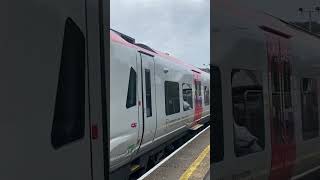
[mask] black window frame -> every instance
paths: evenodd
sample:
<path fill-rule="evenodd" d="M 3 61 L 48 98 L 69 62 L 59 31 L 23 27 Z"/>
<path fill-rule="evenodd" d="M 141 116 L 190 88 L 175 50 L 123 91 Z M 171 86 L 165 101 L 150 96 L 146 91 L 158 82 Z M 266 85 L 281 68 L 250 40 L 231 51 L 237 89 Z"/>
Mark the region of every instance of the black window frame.
<path fill-rule="evenodd" d="M 133 67 L 130 67 L 129 79 L 128 84 L 127 96 L 126 101 L 126 108 L 128 109 L 137 105 L 137 73 Z M 134 90 L 133 91 L 133 92 L 130 91 Z"/>
<path fill-rule="evenodd" d="M 301 114 L 302 128 L 301 126 L 302 136 L 303 140 L 305 141 L 319 137 L 319 109 L 318 95 L 317 91 L 318 83 L 317 79 L 311 78 L 302 78 L 300 82 L 301 98 Z M 316 88 L 310 91 L 306 91 L 304 90 L 306 83 L 305 85 L 304 81 L 311 81 L 311 83 L 316 83 L 312 85 L 310 86 L 314 88 Z M 303 100 L 308 100 L 312 102 L 310 103 L 311 102 L 305 104 Z M 314 106 L 311 108 L 309 107 L 305 108 L 306 105 L 310 105 L 311 104 Z M 312 117 L 312 119 L 309 118 L 312 113 L 316 117 Z M 309 130 L 314 128 L 316 128 L 316 130 L 311 131 Z M 311 125 L 307 123 L 311 122 L 312 121 Z M 315 111 L 311 111 L 309 110 L 314 110 L 315 108 Z M 307 121 L 306 117 L 308 117 Z M 307 112 L 304 111 L 307 110 Z M 309 133 L 312 132 L 312 134 Z"/>
<path fill-rule="evenodd" d="M 58 149 L 69 144 L 84 138 L 85 132 L 85 114 L 86 78 L 85 37 L 79 26 L 70 18 L 66 18 L 63 42 L 60 68 L 57 91 L 55 102 L 53 121 L 51 135 L 51 143 L 54 149 Z"/>
<path fill-rule="evenodd" d="M 180 89 L 179 84 L 178 82 L 170 81 L 166 81 L 164 82 L 165 96 L 165 112 L 167 116 L 179 113 L 181 112 L 180 103 Z M 173 109 L 172 113 L 169 108 L 169 105 L 168 104 L 170 99 L 167 98 L 169 98 L 168 96 L 168 92 L 169 88 L 168 90 L 170 84 L 173 85 L 174 83 L 177 88 L 176 92 L 177 96 L 174 98 L 178 98 L 178 102 L 174 103 L 173 106 L 174 108 L 175 107 L 174 105 L 176 104 L 178 108 L 177 109 L 173 108 Z"/>
<path fill-rule="evenodd" d="M 253 76 L 258 74 L 263 75 L 261 71 L 249 69 L 232 69 L 231 76 L 231 83 L 232 105 L 232 110 L 234 122 L 233 132 L 234 140 L 234 152 L 237 157 L 241 157 L 246 156 L 252 154 L 263 152 L 265 149 L 266 141 L 266 137 L 265 132 L 266 132 L 264 112 L 265 111 L 264 107 L 263 88 L 263 83 L 245 86 L 239 86 L 236 88 L 233 87 L 233 79 L 234 75 L 238 72 L 244 71 L 251 80 Z M 250 142 L 245 146 L 237 147 L 235 142 L 236 136 L 235 131 L 236 133 L 236 128 L 242 128 L 243 131 L 245 127 L 247 133 L 250 133 L 250 136 L 254 136 Z M 248 111 L 248 102 L 249 96 L 246 96 L 250 93 L 257 94 L 261 97 L 259 104 L 261 108 L 257 111 Z M 241 106 L 239 106 L 236 109 L 235 102 L 241 103 L 243 99 L 243 105 L 244 110 L 241 112 Z M 256 120 L 248 119 L 242 119 L 245 118 L 252 117 L 252 114 L 258 116 Z M 235 96 L 236 93 L 242 93 L 243 97 L 239 96 Z M 250 120 L 250 124 L 244 124 L 249 122 Z M 237 114 L 238 114 L 243 116 L 237 116 Z M 255 146 L 257 149 L 253 150 Z M 258 96 L 252 96 L 253 98 Z M 249 112 L 251 114 L 246 114 Z M 248 149 L 251 147 L 253 149 Z M 262 149 L 257 150 L 258 148 Z M 260 123 L 257 121 L 261 121 Z M 258 130 L 258 128 L 262 128 Z M 257 140 L 253 139 L 257 138 Z"/>
<path fill-rule="evenodd" d="M 151 117 L 152 115 L 152 98 L 151 81 L 151 73 L 150 69 L 145 69 L 145 90 L 146 106 L 146 115 L 147 117 Z M 148 108 L 150 109 L 148 112 Z"/>
<path fill-rule="evenodd" d="M 210 90 L 208 86 L 204 86 L 204 105 L 206 106 L 210 105 Z"/>
<path fill-rule="evenodd" d="M 221 72 L 219 67 L 218 66 L 210 65 L 210 80 L 211 78 L 213 83 L 210 84 L 212 92 L 212 96 L 210 96 L 212 104 L 210 107 L 210 111 L 213 115 L 212 117 L 213 121 L 210 121 L 210 131 L 211 133 L 210 144 L 212 144 L 210 154 L 211 162 L 217 163 L 223 161 L 224 159 L 224 131 L 223 110 L 222 91 Z"/>
<path fill-rule="evenodd" d="M 193 102 L 194 104 L 193 99 L 193 91 L 192 84 L 186 83 L 182 83 L 182 93 L 183 101 L 181 102 L 187 101 L 185 102 L 189 102 L 187 103 L 190 104 L 190 108 L 192 109 L 185 109 L 184 105 L 183 107 L 183 110 L 186 111 L 192 110 L 193 108 Z M 185 95 L 184 91 L 185 93 L 184 85 L 186 85 L 191 88 L 191 96 L 186 98 L 189 98 L 186 100 L 185 99 Z M 190 101 L 191 99 L 191 104 L 188 100 L 189 99 Z"/>

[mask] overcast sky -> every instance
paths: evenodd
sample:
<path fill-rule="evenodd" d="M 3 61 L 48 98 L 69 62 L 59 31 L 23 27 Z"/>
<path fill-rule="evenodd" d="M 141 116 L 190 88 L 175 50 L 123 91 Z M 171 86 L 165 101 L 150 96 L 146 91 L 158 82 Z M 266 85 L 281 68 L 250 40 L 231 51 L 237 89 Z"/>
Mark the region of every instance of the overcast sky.
<path fill-rule="evenodd" d="M 137 43 L 143 43 L 154 49 L 165 52 L 190 64 L 200 67 L 204 67 L 203 64 L 210 64 L 210 0 L 110 0 L 110 24 L 111 28 L 118 31 L 135 38 Z"/>

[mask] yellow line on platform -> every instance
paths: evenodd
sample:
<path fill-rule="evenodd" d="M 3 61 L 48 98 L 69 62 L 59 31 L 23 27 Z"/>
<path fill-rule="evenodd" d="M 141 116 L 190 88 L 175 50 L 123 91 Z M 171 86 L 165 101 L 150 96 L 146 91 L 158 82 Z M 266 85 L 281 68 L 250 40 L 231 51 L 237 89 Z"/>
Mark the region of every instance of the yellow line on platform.
<path fill-rule="evenodd" d="M 180 178 L 180 180 L 188 180 L 189 178 L 192 174 L 197 168 L 201 163 L 208 153 L 209 153 L 210 149 L 210 145 L 208 145 L 201 153 L 197 158 L 189 167 L 183 174 Z"/>

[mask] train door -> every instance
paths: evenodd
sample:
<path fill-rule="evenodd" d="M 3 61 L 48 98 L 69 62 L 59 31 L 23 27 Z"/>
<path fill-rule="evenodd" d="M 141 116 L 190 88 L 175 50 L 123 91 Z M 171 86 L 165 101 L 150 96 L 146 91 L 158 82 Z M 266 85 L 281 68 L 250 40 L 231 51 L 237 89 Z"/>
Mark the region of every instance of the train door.
<path fill-rule="evenodd" d="M 194 82 L 195 88 L 194 102 L 195 102 L 194 124 L 197 124 L 201 117 L 202 113 L 202 101 L 201 84 L 201 74 L 197 72 L 193 71 Z"/>
<path fill-rule="evenodd" d="M 91 107 L 89 85 L 89 67 L 87 63 L 95 62 L 101 58 L 93 56 L 97 52 L 90 49 L 99 49 L 99 43 L 100 36 L 95 28 L 99 24 L 90 25 L 92 21 L 96 22 L 99 13 L 93 11 L 95 3 L 84 0 L 74 0 L 66 1 L 62 0 L 26 1 L 11 0 L 13 1 L 1 1 L 0 9 L 3 13 L 0 18 L 6 25 L 0 29 L 0 44 L 1 59 L 7 59 L 0 62 L 0 80 L 3 84 L 0 89 L 1 139 L 2 144 L 0 152 L 1 165 L 0 179 L 29 179 L 64 180 L 68 179 L 87 180 L 98 179 L 98 174 L 102 178 L 103 172 L 94 171 L 92 147 L 100 142 L 101 138 L 93 140 L 91 133 L 91 116 L 93 112 L 88 109 Z M 92 46 L 88 43 L 94 42 L 98 47 Z M 97 163 L 103 163 L 101 158 Z"/>
<path fill-rule="evenodd" d="M 154 137 L 156 132 L 156 103 L 155 92 L 156 94 L 155 85 L 155 65 L 153 56 L 142 53 L 140 53 L 141 70 L 142 100 L 142 118 L 143 124 L 142 139 L 140 147 L 141 148 L 153 142 Z"/>
<path fill-rule="evenodd" d="M 269 77 L 269 92 L 271 92 L 270 101 L 270 115 L 271 139 L 272 153 L 271 166 L 270 179 L 289 179 L 292 173 L 295 156 L 295 149 L 294 128 L 293 113 L 291 91 L 291 67 L 288 50 L 289 36 L 279 32 L 275 34 L 268 33 L 267 36 L 268 67 Z"/>

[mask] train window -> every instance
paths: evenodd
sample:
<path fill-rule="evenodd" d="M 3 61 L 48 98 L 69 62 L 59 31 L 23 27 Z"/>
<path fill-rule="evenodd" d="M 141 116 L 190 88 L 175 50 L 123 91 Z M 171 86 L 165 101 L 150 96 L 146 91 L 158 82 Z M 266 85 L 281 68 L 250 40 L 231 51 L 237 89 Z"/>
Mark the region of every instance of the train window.
<path fill-rule="evenodd" d="M 126 108 L 128 108 L 132 107 L 136 105 L 136 72 L 131 66 L 130 71 L 129 79 L 128 90 L 127 95 Z"/>
<path fill-rule="evenodd" d="M 315 79 L 303 78 L 301 82 L 301 92 L 302 122 L 302 129 L 303 139 L 306 140 L 314 138 L 319 136 L 319 126 L 318 113 L 318 109 L 317 82 Z"/>
<path fill-rule="evenodd" d="M 213 121 L 210 121 L 211 126 L 210 127 L 211 136 L 210 140 L 210 144 L 212 144 L 212 149 L 210 157 L 212 158 L 211 162 L 219 162 L 223 160 L 224 158 L 224 137 L 223 116 L 223 110 L 222 97 L 222 93 L 221 76 L 220 69 L 216 66 L 211 65 L 210 68 L 211 73 L 210 74 L 210 79 L 211 77 L 213 83 L 211 83 L 212 94 L 211 99 L 212 97 L 212 106 L 210 106 L 210 111 L 214 114 L 213 119 Z"/>
<path fill-rule="evenodd" d="M 294 125 L 292 107 L 291 79 L 291 66 L 289 62 L 285 60 L 281 60 L 278 56 L 272 56 L 270 60 L 271 60 L 271 72 L 272 104 L 272 117 L 271 117 L 273 129 L 272 130 L 273 137 L 272 137 L 274 144 L 284 144 L 293 141 L 294 137 Z"/>
<path fill-rule="evenodd" d="M 201 93 L 202 95 L 201 90 L 201 81 L 196 80 L 194 81 L 195 85 L 195 98 L 196 104 L 202 104 L 202 98 Z"/>
<path fill-rule="evenodd" d="M 189 84 L 184 83 L 182 84 L 183 98 L 183 107 L 184 111 L 190 110 L 193 109 L 193 105 L 192 90 L 192 86 Z"/>
<path fill-rule="evenodd" d="M 201 81 L 197 81 L 197 89 L 196 87 L 198 94 L 198 95 L 200 98 L 202 94 L 201 89 Z"/>
<path fill-rule="evenodd" d="M 206 106 L 210 104 L 209 96 L 210 94 L 209 88 L 206 86 L 204 86 L 204 103 Z"/>
<path fill-rule="evenodd" d="M 180 107 L 179 90 L 179 83 L 175 82 L 167 81 L 165 81 L 165 107 L 166 115 L 169 115 L 174 114 L 180 112 Z"/>
<path fill-rule="evenodd" d="M 57 149 L 65 145 L 80 139 L 84 137 L 85 119 L 85 39 L 83 34 L 77 25 L 69 18 L 65 22 L 65 27 L 62 51 L 57 91 L 55 105 L 51 137 L 51 142 L 53 147 Z"/>
<path fill-rule="evenodd" d="M 263 99 L 262 82 L 262 78 L 261 74 L 256 71 L 248 70 L 233 70 L 231 79 L 232 89 L 232 103 L 233 107 L 234 127 L 234 147 L 235 153 L 237 157 L 246 155 L 252 153 L 258 152 L 263 150 L 265 145 L 265 139 L 264 132 L 265 134 L 264 123 L 264 106 Z"/>
<path fill-rule="evenodd" d="M 145 81 L 146 91 L 146 111 L 147 117 L 148 117 L 152 116 L 152 106 L 151 91 L 151 84 L 150 71 L 149 69 L 145 69 L 145 79 L 146 83 Z"/>

